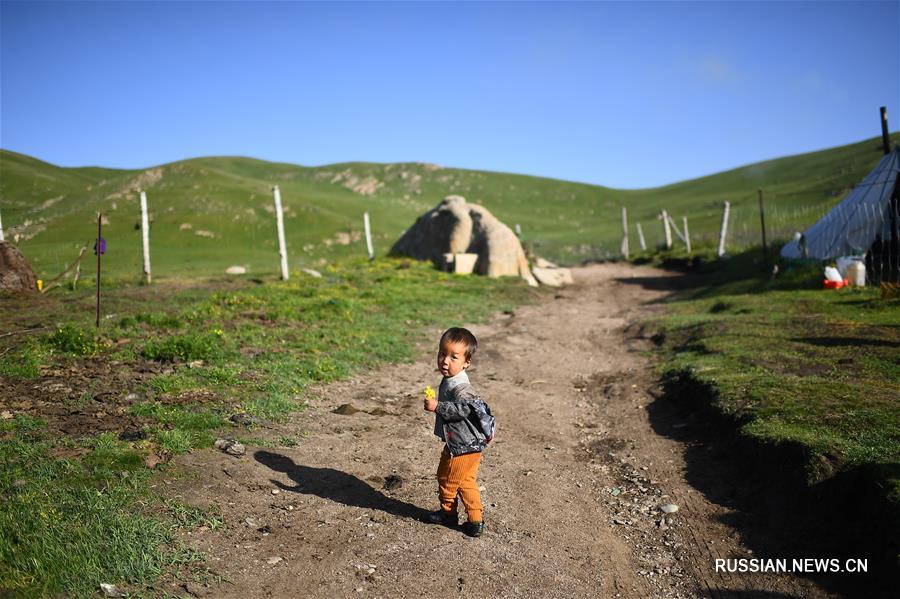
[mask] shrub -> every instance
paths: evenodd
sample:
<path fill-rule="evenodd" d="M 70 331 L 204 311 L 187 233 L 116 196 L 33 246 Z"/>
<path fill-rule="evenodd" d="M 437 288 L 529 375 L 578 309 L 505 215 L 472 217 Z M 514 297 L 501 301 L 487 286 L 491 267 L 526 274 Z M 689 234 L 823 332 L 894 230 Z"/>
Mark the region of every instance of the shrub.
<path fill-rule="evenodd" d="M 158 361 L 173 362 L 177 360 L 185 361 L 196 360 L 206 360 L 224 355 L 223 342 L 223 332 L 217 329 L 211 332 L 202 334 L 196 333 L 171 336 L 162 340 L 152 340 L 148 342 L 143 351 L 143 355 L 150 359 Z"/>
<path fill-rule="evenodd" d="M 91 355 L 97 352 L 99 348 L 99 344 L 93 333 L 86 331 L 82 328 L 74 325 L 65 325 L 60 327 L 52 334 L 47 337 L 47 342 L 53 347 L 61 351 L 78 355 Z"/>

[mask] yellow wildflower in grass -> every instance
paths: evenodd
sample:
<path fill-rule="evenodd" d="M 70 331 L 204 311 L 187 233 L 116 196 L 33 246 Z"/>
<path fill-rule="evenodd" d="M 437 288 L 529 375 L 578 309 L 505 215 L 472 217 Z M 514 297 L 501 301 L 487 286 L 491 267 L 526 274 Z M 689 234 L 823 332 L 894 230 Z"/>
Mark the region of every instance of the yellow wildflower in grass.
<path fill-rule="evenodd" d="M 436 393 L 434 389 L 430 386 L 426 386 L 425 391 L 424 389 L 425 398 L 431 400 L 435 399 L 436 397 Z"/>

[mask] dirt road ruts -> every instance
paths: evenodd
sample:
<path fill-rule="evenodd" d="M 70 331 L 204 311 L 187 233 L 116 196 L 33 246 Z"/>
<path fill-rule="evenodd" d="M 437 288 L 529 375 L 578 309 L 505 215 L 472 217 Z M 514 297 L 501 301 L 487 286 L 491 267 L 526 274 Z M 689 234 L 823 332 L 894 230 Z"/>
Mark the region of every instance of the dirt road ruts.
<path fill-rule="evenodd" d="M 669 294 L 671 273 L 615 263 L 574 269 L 576 284 L 531 305 L 471 327 L 481 344 L 469 372 L 471 380 L 492 407 L 498 420 L 498 435 L 485 454 L 480 474 L 487 530 L 483 538 L 470 539 L 458 531 L 419 522 L 422 514 L 437 507 L 435 474 L 442 445 L 432 434 L 433 418 L 422 411 L 422 388 L 440 382 L 433 361 L 439 330 L 424 332 L 418 361 L 410 365 L 392 365 L 317 389 L 309 408 L 283 428 L 300 440 L 296 447 L 249 446 L 241 459 L 208 449 L 181 456 L 173 466 L 182 474 L 168 488 L 188 503 L 218 509 L 226 518 L 225 530 L 198 529 L 183 538 L 203 553 L 212 574 L 208 590 L 216 597 L 629 597 L 832 597 L 807 579 L 785 574 L 716 574 L 714 558 L 751 556 L 729 524 L 727 502 L 715 503 L 685 480 L 684 444 L 653 432 L 648 409 L 657 391 L 655 374 L 646 351 L 652 346 L 635 324 L 663 307 L 657 301 Z M 400 488 L 383 489 L 386 476 L 400 476 Z M 658 508 L 669 502 L 680 508 L 668 516 Z M 267 431 L 275 442 L 281 432 Z"/>

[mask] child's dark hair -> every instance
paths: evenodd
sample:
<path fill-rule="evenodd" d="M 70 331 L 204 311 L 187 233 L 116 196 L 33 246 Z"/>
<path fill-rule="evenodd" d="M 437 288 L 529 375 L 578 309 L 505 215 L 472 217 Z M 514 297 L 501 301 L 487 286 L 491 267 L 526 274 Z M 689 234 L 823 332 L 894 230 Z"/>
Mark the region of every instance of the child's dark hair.
<path fill-rule="evenodd" d="M 477 349 L 477 340 L 473 334 L 467 329 L 459 327 L 453 327 L 446 330 L 442 335 L 439 343 L 442 347 L 446 343 L 464 343 L 467 347 L 465 354 L 466 360 L 471 360 Z"/>

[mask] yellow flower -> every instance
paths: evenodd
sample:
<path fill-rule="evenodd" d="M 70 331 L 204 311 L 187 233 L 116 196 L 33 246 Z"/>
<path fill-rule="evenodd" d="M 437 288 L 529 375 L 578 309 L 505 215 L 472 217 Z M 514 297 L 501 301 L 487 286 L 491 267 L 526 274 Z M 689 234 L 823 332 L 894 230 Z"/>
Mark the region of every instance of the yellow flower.
<path fill-rule="evenodd" d="M 434 400 L 436 398 L 436 394 L 435 390 L 431 387 L 427 385 L 424 391 L 424 392 L 426 399 L 430 400 Z"/>

